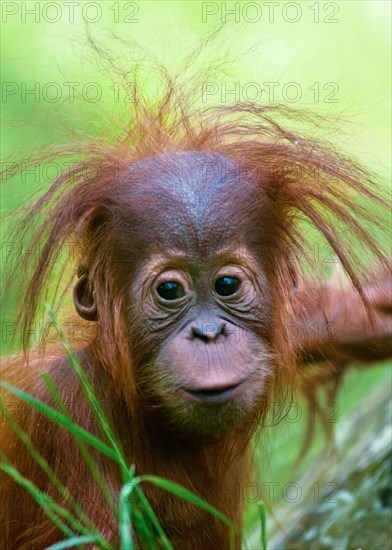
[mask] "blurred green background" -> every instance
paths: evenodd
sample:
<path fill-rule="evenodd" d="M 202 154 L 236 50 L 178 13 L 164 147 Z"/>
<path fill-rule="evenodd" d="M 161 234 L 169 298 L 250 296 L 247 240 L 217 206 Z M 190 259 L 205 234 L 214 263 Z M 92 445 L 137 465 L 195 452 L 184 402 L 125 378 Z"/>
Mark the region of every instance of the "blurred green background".
<path fill-rule="evenodd" d="M 120 62 L 125 65 L 124 49 L 114 35 L 127 41 L 134 40 L 158 55 L 169 68 L 180 69 L 182 59 L 197 42 L 222 23 L 226 23 L 222 33 L 234 53 L 245 52 L 234 60 L 229 75 L 217 81 L 210 98 L 214 104 L 255 98 L 262 103 L 282 103 L 318 112 L 326 115 L 326 128 L 319 132 L 359 157 L 367 166 L 381 174 L 389 186 L 391 151 L 391 50 L 390 35 L 391 3 L 387 0 L 324 2 L 244 2 L 158 1 L 118 2 L 109 0 L 97 2 L 2 2 L 1 65 L 2 101 L 1 149 L 4 162 L 12 162 L 12 156 L 26 149 L 64 141 L 64 127 L 93 133 L 104 128 L 106 110 L 120 110 L 126 102 L 127 92 L 110 74 L 104 75 L 87 45 L 86 27 L 93 37 L 118 54 Z M 283 423 L 274 433 L 262 454 L 271 457 L 263 463 L 264 475 L 273 480 L 285 480 L 298 451 L 304 426 L 303 415 L 298 423 Z M 39 170 L 24 177 L 15 177 L 1 187 L 1 212 L 3 217 L 24 202 L 35 192 L 48 186 L 54 171 Z M 390 376 L 387 368 L 351 372 L 339 396 L 339 418 L 350 412 L 370 389 Z M 13 317 L 14 296 L 1 314 L 2 324 Z M 328 134 L 328 118 L 341 117 L 340 129 Z M 310 456 L 314 457 L 323 444 L 323 437 L 318 437 Z M 222 52 L 209 49 L 204 56 L 207 62 Z M 249 527 L 255 518 L 255 511 L 250 508 L 246 523 Z M 7 265 L 7 253 L 3 247 L 1 270 Z M 2 347 L 7 348 L 7 335 L 2 333 Z M 72 101 L 72 88 L 77 92 Z"/>
<path fill-rule="evenodd" d="M 237 96 L 229 93 L 240 82 L 239 98 L 256 97 L 262 102 L 286 102 L 293 106 L 304 107 L 335 116 L 344 115 L 352 124 L 344 137 L 347 145 L 369 165 L 389 175 L 391 145 L 390 138 L 391 105 L 389 100 L 391 79 L 390 62 L 390 2 L 381 0 L 329 2 L 226 2 L 170 1 L 113 2 L 109 1 L 96 2 L 2 2 L 1 74 L 2 78 L 2 155 L 12 153 L 15 149 L 61 140 L 61 117 L 78 128 L 83 127 L 82 119 L 74 113 L 87 108 L 70 101 L 70 82 L 77 83 L 74 88 L 94 104 L 126 101 L 126 91 L 120 90 L 118 97 L 109 76 L 105 81 L 86 45 L 86 25 L 94 37 L 116 51 L 117 46 L 111 38 L 113 33 L 125 40 L 135 40 L 159 56 L 171 67 L 178 67 L 183 57 L 199 39 L 222 22 L 226 22 L 224 33 L 234 52 L 244 52 L 256 43 L 260 46 L 233 63 L 232 73 L 211 97 L 216 102 L 231 101 Z M 17 190 L 7 188 L 3 192 L 6 207 Z M 95 88 L 86 86 L 91 82 L 98 83 L 103 97 L 96 100 Z M 34 125 L 21 127 L 16 123 L 22 117 L 28 121 L 32 117 Z M 222 52 L 208 51 L 209 58 Z"/>

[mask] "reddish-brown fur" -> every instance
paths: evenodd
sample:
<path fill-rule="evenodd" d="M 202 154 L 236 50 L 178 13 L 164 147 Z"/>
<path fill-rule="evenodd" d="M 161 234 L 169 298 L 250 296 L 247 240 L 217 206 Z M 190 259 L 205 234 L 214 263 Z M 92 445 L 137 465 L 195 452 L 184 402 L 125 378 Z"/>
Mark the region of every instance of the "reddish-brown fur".
<path fill-rule="evenodd" d="M 373 221 L 374 214 L 363 206 L 364 201 L 386 207 L 367 171 L 329 147 L 292 133 L 278 122 L 283 116 L 295 121 L 302 116 L 280 107 L 243 104 L 206 109 L 193 108 L 191 96 L 167 78 L 164 98 L 149 105 L 138 91 L 131 122 L 123 128 L 117 121 L 113 136 L 53 149 L 39 159 L 42 163 L 49 159 L 79 155 L 81 159 L 70 172 L 65 172 L 24 215 L 16 230 L 25 240 L 33 229 L 33 241 L 45 243 L 37 264 L 22 263 L 30 278 L 21 308 L 23 332 L 26 347 L 29 329 L 42 303 L 41 298 L 62 245 L 70 238 L 77 244 L 78 260 L 86 262 L 100 303 L 95 336 L 76 345 L 81 363 L 120 440 L 129 463 L 136 465 L 136 472 L 156 474 L 175 481 L 192 490 L 241 526 L 241 499 L 235 490 L 245 479 L 249 468 L 247 452 L 251 436 L 267 414 L 269 398 L 284 400 L 290 388 L 294 388 L 300 364 L 304 364 L 304 390 L 307 394 L 307 364 L 341 358 L 344 363 L 354 358 L 371 361 L 390 356 L 391 349 L 386 337 L 382 354 L 373 353 L 366 339 L 374 332 L 379 336 L 384 319 L 390 319 L 390 301 L 383 313 L 371 313 L 379 304 L 362 279 L 367 256 L 383 261 L 384 257 L 361 221 Z M 115 218 L 111 235 L 104 231 L 109 204 L 121 208 L 121 180 L 125 171 L 142 159 L 183 151 L 214 152 L 229 158 L 242 168 L 238 178 L 245 191 L 248 173 L 258 182 L 259 194 L 252 197 L 260 210 L 260 231 L 269 230 L 263 251 L 265 273 L 270 285 L 272 310 L 266 318 L 272 351 L 270 391 L 245 425 L 215 440 L 205 440 L 196 433 L 193 440 L 153 424 L 144 409 L 136 377 L 141 355 L 128 343 L 136 336 L 127 322 L 126 275 L 121 261 L 112 250 L 116 223 Z M 4 394 L 19 423 L 104 536 L 118 545 L 118 529 L 115 517 L 107 507 L 70 435 L 21 401 Z M 7 365 L 3 377 L 41 399 L 52 402 L 39 373 L 45 369 L 52 375 L 75 421 L 93 433 L 100 432 L 74 373 L 59 347 L 42 358 L 35 351 Z M 222 523 L 188 503 L 147 484 L 143 488 L 168 535 L 176 549 L 228 548 L 228 530 Z M 63 537 L 29 496 L 18 489 L 9 477 L 2 475 L 1 540 L 7 550 L 41 549 Z M 292 295 L 298 256 L 305 262 L 307 241 L 298 222 L 306 217 L 328 241 L 356 290 L 330 289 L 311 283 Z M 46 477 L 9 427 L 2 427 L 2 451 L 22 474 L 61 501 Z M 116 499 L 122 480 L 110 460 L 97 455 L 95 459 Z M 332 342 L 322 342 L 313 335 L 314 318 L 338 325 Z M 349 318 L 357 321 L 354 335 L 343 333 L 348 327 L 344 302 L 350 310 Z M 237 211 L 237 204 L 229 204 L 228 213 Z M 301 338 L 292 337 L 300 325 Z M 138 227 L 136 231 L 149 232 L 149 227 Z M 351 243 L 350 238 L 360 242 L 360 248 Z M 389 272 L 381 281 L 390 282 Z M 390 337 L 390 324 L 384 334 Z"/>
<path fill-rule="evenodd" d="M 318 390 L 323 387 L 326 391 L 327 403 L 334 404 L 339 386 L 346 369 L 354 362 L 360 367 L 391 358 L 392 349 L 392 285 L 390 267 L 386 266 L 381 271 L 371 274 L 370 278 L 372 282 L 363 288 L 372 308 L 372 322 L 369 322 L 369 315 L 359 297 L 348 284 L 315 284 L 309 281 L 304 282 L 296 297 L 295 325 L 298 346 L 300 382 L 301 391 L 308 403 L 309 411 L 314 410 L 318 405 Z M 308 428 L 299 457 L 301 459 L 311 442 L 315 426 L 309 414 Z M 323 417 L 323 409 L 319 407 L 322 419 L 325 423 L 328 438 L 331 439 L 333 424 Z"/>

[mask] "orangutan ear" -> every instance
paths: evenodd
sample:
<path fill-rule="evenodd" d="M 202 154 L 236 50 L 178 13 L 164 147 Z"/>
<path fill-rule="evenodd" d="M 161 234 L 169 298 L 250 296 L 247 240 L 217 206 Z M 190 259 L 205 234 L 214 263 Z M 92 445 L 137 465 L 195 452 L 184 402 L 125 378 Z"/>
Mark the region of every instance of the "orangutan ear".
<path fill-rule="evenodd" d="M 88 271 L 84 268 L 81 265 L 78 270 L 78 279 L 73 290 L 73 300 L 77 313 L 84 319 L 90 321 L 96 321 L 98 316 L 97 311 L 97 307 L 95 299 L 95 290 L 91 288 L 88 278 Z"/>

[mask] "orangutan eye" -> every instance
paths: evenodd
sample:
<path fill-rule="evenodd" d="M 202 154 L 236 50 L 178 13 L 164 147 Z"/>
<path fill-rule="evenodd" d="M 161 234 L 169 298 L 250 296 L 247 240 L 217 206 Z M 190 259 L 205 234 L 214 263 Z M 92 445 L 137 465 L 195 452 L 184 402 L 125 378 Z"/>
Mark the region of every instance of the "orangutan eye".
<path fill-rule="evenodd" d="M 237 278 L 225 276 L 226 277 L 219 277 L 215 283 L 215 290 L 218 295 L 223 297 L 230 296 L 236 293 L 239 288 L 241 283 Z"/>
<path fill-rule="evenodd" d="M 177 300 L 183 297 L 185 293 L 183 286 L 179 283 L 175 281 L 168 281 L 159 285 L 156 290 L 158 294 L 161 298 L 165 300 L 172 301 Z"/>

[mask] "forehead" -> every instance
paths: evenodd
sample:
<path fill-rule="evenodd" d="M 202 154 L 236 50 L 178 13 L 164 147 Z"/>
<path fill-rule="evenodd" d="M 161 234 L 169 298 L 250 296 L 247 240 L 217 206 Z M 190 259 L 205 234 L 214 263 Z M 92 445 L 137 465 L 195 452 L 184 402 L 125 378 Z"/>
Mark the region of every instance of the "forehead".
<path fill-rule="evenodd" d="M 196 152 L 187 151 L 151 157 L 134 164 L 127 170 L 122 179 L 127 203 L 131 206 L 133 218 L 152 242 L 184 249 L 223 247 L 244 229 L 254 205 L 251 198 L 254 185 L 250 178 L 245 176 L 240 166 L 224 156 L 212 153 Z"/>

